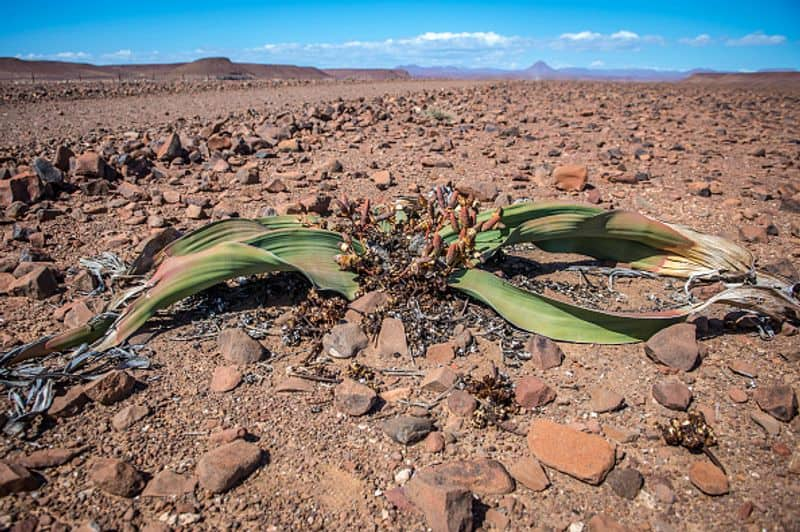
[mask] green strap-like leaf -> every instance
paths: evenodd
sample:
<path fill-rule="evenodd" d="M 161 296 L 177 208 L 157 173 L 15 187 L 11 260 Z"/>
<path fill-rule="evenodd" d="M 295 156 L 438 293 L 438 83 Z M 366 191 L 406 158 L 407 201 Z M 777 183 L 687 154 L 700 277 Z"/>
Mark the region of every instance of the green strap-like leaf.
<path fill-rule="evenodd" d="M 337 255 L 343 252 L 341 248 L 343 241 L 339 233 L 317 229 L 294 228 L 274 230 L 245 241 L 248 245 L 267 250 L 304 275 L 316 286 L 321 289 L 334 291 L 351 300 L 355 298 L 358 288 L 353 272 L 342 270 L 336 259 Z M 361 245 L 357 242 L 352 243 L 358 253 L 364 253 Z"/>
<path fill-rule="evenodd" d="M 181 256 L 207 249 L 217 244 L 225 242 L 239 242 L 247 240 L 274 230 L 303 227 L 303 222 L 299 216 L 292 215 L 266 217 L 256 220 L 237 218 L 228 219 L 210 223 L 175 240 L 162 250 L 157 257 L 157 263 L 169 256 Z"/>
<path fill-rule="evenodd" d="M 526 242 L 533 243 L 545 251 L 561 253 L 576 253 L 601 259 L 627 263 L 633 268 L 670 276 L 686 278 L 690 276 L 711 271 L 723 271 L 734 277 L 747 275 L 752 271 L 753 257 L 747 250 L 724 238 L 700 233 L 678 225 L 662 223 L 637 213 L 625 211 L 609 211 L 585 205 L 550 202 L 517 204 L 504 209 L 501 219 L 502 225 L 495 229 L 477 233 L 475 240 L 475 250 L 485 259 L 504 246 Z M 455 240 L 459 234 L 448 224 L 439 232 L 448 244 Z M 477 217 L 479 223 L 490 218 L 494 211 L 486 210 Z"/>
<path fill-rule="evenodd" d="M 448 281 L 448 285 L 488 305 L 504 318 L 519 328 L 557 340 L 581 343 L 620 344 L 644 341 L 664 327 L 684 320 L 692 309 L 688 308 L 658 313 L 610 313 L 579 307 L 520 289 L 501 279 L 492 273 L 477 269 L 457 271 Z"/>
<path fill-rule="evenodd" d="M 248 239 L 266 232 L 270 230 L 255 220 L 233 218 L 211 223 L 187 234 L 174 241 L 162 250 L 157 257 L 157 264 L 166 257 L 184 256 L 193 253 L 205 250 L 223 242 L 236 242 Z"/>
<path fill-rule="evenodd" d="M 141 327 L 156 311 L 223 281 L 241 276 L 278 271 L 296 271 L 304 275 L 317 287 L 337 292 L 349 299 L 353 299 L 358 289 L 354 273 L 340 270 L 335 257 L 340 252 L 341 236 L 332 232 L 310 229 L 283 229 L 264 233 L 245 242 L 223 242 L 212 247 L 183 256 L 170 257 L 163 261 L 148 283 L 148 288 L 128 306 L 111 331 L 96 348 L 103 350 L 119 344 Z"/>
<path fill-rule="evenodd" d="M 711 270 L 725 271 L 735 275 L 744 275 L 750 272 L 754 260 L 748 251 L 734 243 L 720 237 L 701 234 L 685 228 L 656 221 L 637 213 L 622 211 L 610 211 L 589 217 L 583 217 L 573 214 L 559 214 L 525 222 L 514 230 L 503 245 L 525 242 L 531 242 L 546 251 L 576 253 L 594 257 L 628 263 L 634 268 L 676 277 L 686 277 Z"/>

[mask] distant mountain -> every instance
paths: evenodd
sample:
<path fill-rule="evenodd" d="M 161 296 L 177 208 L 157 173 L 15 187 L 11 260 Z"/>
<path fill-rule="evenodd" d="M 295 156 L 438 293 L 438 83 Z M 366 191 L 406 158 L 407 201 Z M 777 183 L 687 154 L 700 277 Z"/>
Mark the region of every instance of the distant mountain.
<path fill-rule="evenodd" d="M 399 67 L 409 72 L 413 78 L 479 79 L 546 80 L 619 80 L 642 81 L 676 81 L 684 79 L 697 72 L 707 72 L 703 70 L 682 71 L 670 70 L 644 69 L 633 68 L 629 69 L 597 69 L 570 67 L 556 69 L 551 67 L 543 61 L 539 61 L 524 69 L 514 70 L 492 69 L 476 69 L 451 66 L 437 67 L 422 67 L 415 65 L 406 65 Z"/>
<path fill-rule="evenodd" d="M 336 68 L 334 69 L 323 69 L 324 73 L 336 79 L 369 80 L 377 81 L 384 80 L 411 79 L 410 74 L 404 70 L 399 68 L 393 69 L 358 69 Z"/>
<path fill-rule="evenodd" d="M 156 79 L 160 80 L 181 79 L 292 79 L 313 80 L 346 78 L 355 79 L 400 79 L 409 77 L 407 72 L 389 69 L 354 69 L 325 71 L 312 67 L 247 63 L 236 63 L 225 57 L 211 57 L 185 63 L 159 64 L 139 64 L 99 66 L 90 64 L 53 61 L 29 61 L 13 58 L 0 58 L 0 80 L 46 80 L 50 81 L 71 80 L 105 80 Z"/>
<path fill-rule="evenodd" d="M 717 85 L 753 88 L 797 87 L 800 86 L 800 72 L 795 70 L 771 70 L 748 73 L 695 73 L 683 81 L 683 83 L 701 85 Z"/>

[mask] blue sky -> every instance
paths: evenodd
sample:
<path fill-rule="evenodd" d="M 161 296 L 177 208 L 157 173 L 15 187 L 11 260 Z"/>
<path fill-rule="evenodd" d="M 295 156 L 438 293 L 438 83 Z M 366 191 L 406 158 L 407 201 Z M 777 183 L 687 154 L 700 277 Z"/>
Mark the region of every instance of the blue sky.
<path fill-rule="evenodd" d="M 754 70 L 766 68 L 800 68 L 800 1 L 677 0 L 665 2 L 619 0 L 612 2 L 564 1 L 504 1 L 490 2 L 454 1 L 395 2 L 365 1 L 322 2 L 313 0 L 274 2 L 195 1 L 31 1 L 7 3 L 3 10 L 3 31 L 0 35 L 0 55 L 31 59 L 52 59 L 107 64 L 185 61 L 208 56 L 227 56 L 234 60 L 267 63 L 287 63 L 325 67 L 390 67 L 403 64 L 523 68 L 540 59 L 559 67 L 692 69 L 698 67 L 731 70 Z"/>

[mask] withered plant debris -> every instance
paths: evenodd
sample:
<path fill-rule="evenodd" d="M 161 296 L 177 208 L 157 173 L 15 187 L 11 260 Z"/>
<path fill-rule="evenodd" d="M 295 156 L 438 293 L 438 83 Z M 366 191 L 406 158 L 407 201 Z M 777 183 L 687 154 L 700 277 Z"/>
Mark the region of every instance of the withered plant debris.
<path fill-rule="evenodd" d="M 698 411 L 689 411 L 685 419 L 671 418 L 667 425 L 660 427 L 664 441 L 670 446 L 681 446 L 694 453 L 705 453 L 711 461 L 725 473 L 725 469 L 709 448 L 718 444 L 713 428 L 708 425 L 702 412 Z"/>
<path fill-rule="evenodd" d="M 370 367 L 355 361 L 351 362 L 346 371 L 347 377 L 351 379 L 359 382 L 368 386 L 377 392 L 379 388 L 379 384 L 376 378 L 376 372 Z"/>
<path fill-rule="evenodd" d="M 474 379 L 470 376 L 466 376 L 462 382 L 463 389 L 469 392 L 478 402 L 478 406 L 473 413 L 471 422 L 474 427 L 482 429 L 490 425 L 498 426 L 512 415 L 518 413 L 519 409 L 514 400 L 513 384 L 508 376 L 499 372 L 495 368 L 491 374 L 485 375 L 481 380 Z"/>

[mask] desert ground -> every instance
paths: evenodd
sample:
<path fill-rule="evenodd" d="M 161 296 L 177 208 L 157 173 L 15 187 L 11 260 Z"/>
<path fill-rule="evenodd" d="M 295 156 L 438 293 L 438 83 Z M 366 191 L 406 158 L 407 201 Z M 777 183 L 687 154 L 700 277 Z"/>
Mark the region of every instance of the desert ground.
<path fill-rule="evenodd" d="M 318 358 L 321 332 L 287 342 L 297 312 L 322 313 L 332 296 L 317 294 L 298 276 L 280 274 L 219 285 L 163 311 L 129 342 L 150 366 L 115 371 L 92 383 L 61 379 L 49 413 L 33 418 L 18 434 L 0 436 L 0 528 L 16 530 L 453 530 L 797 530 L 800 522 L 800 430 L 796 394 L 800 386 L 800 344 L 795 326 L 784 322 L 771 330 L 725 307 L 714 307 L 675 332 L 654 357 L 642 344 L 604 346 L 550 342 L 521 331 L 486 327 L 487 309 L 458 295 L 442 299 L 442 316 L 430 326 L 437 348 L 415 343 L 420 333 L 390 317 L 353 359 Z M 79 260 L 110 252 L 131 263 L 149 240 L 174 228 L 184 232 L 227 217 L 254 218 L 276 212 L 327 212 L 332 197 L 388 202 L 446 183 L 475 195 L 487 208 L 523 200 L 565 200 L 636 212 L 730 238 L 753 252 L 759 268 L 797 279 L 800 233 L 800 90 L 797 84 L 757 86 L 717 83 L 505 82 L 409 80 L 362 82 L 326 81 L 4 84 L 0 88 L 0 199 L 4 212 L 0 220 L 0 352 L 84 322 L 115 296 L 120 286 L 98 287 Z M 549 266 L 580 261 L 580 256 L 552 256 L 527 248 L 514 252 L 529 262 L 528 273 L 545 291 L 580 285 L 577 298 L 610 310 L 640 310 L 674 302 L 683 283 L 662 279 L 618 279 L 613 290 L 597 275 L 588 287 L 578 273 Z M 712 451 L 724 472 L 706 456 L 664 443 L 661 427 L 688 412 L 702 412 L 717 437 Z M 501 423 L 480 423 L 473 391 L 462 383 L 496 373 L 515 394 L 515 405 Z M 535 426 L 544 446 L 574 451 L 561 466 L 540 465 L 529 441 Z M 568 164 L 586 167 L 587 186 L 559 187 L 553 170 Z M 446 492 L 424 476 L 432 471 L 460 487 Z M 598 456 L 611 452 L 611 464 L 598 466 Z M 346 318 L 356 324 L 364 317 L 352 309 Z M 517 276 L 513 262 L 496 266 Z M 37 171 L 56 180 L 48 185 Z"/>

